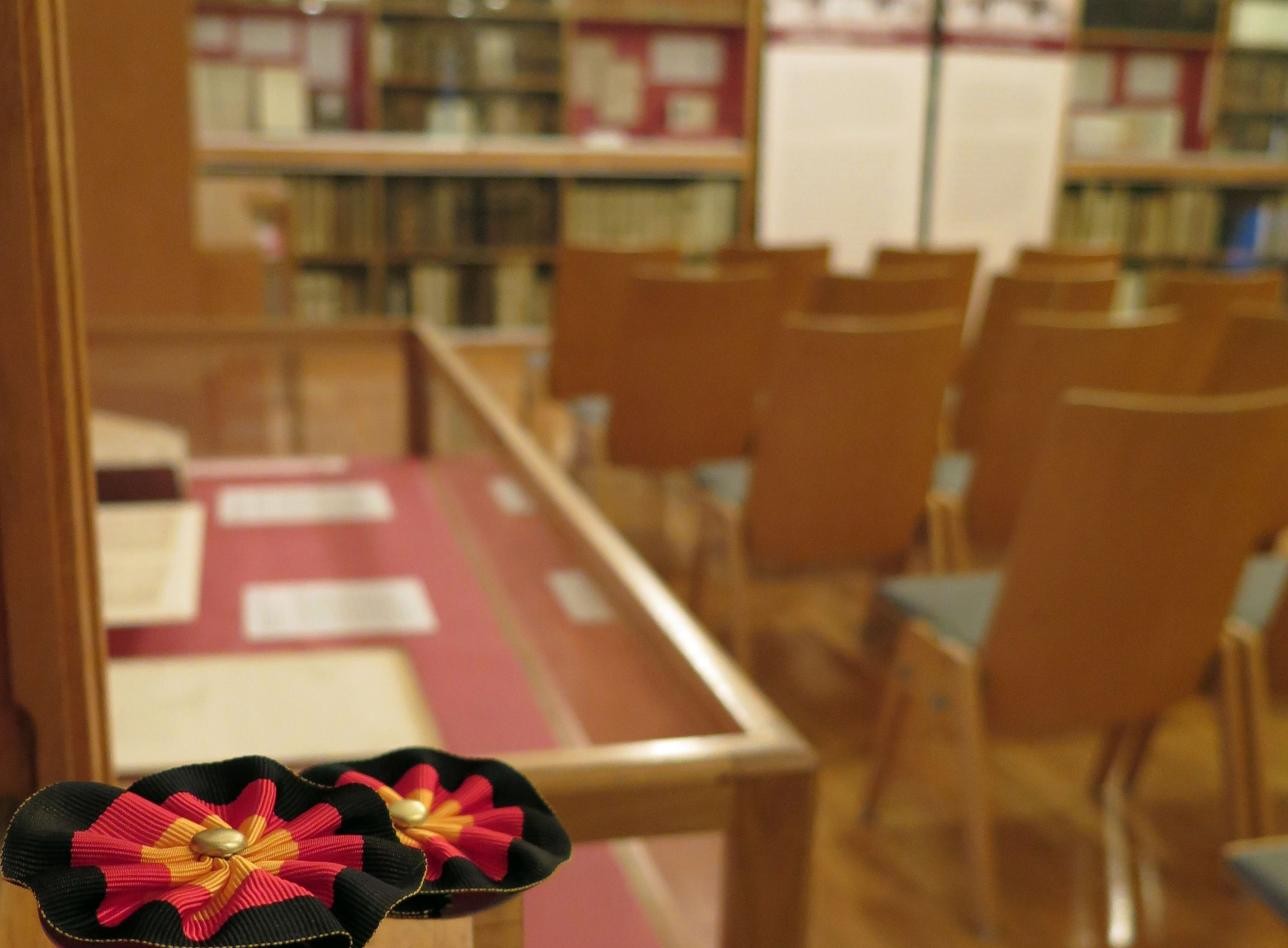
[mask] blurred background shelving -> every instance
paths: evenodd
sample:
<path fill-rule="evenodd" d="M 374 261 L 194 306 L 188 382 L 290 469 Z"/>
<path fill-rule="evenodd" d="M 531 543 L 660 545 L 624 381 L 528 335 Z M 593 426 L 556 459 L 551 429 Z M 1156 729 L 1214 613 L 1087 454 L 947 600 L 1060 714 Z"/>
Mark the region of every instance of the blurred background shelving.
<path fill-rule="evenodd" d="M 687 0 L 671 3 L 582 0 L 371 0 L 367 2 L 199 0 L 193 13 L 191 91 L 202 182 L 221 180 L 280 195 L 278 251 L 292 314 L 322 321 L 368 312 L 425 316 L 447 323 L 503 325 L 544 322 L 557 245 L 564 240 L 631 247 L 675 240 L 700 253 L 749 232 L 756 161 L 748 116 L 755 116 L 761 13 L 754 0 Z"/>
<path fill-rule="evenodd" d="M 1129 3 L 1093 0 L 1086 5 L 1072 84 L 1066 160 L 1056 237 L 1068 243 L 1122 243 L 1133 270 L 1185 266 L 1288 267 L 1288 4 L 1285 0 L 1199 0 Z"/>

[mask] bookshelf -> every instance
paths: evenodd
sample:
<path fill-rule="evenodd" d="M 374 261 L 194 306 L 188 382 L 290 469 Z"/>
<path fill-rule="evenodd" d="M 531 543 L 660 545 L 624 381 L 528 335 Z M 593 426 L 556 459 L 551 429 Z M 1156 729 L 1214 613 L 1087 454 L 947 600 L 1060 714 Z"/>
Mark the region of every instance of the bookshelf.
<path fill-rule="evenodd" d="M 1288 160 L 1288 3 L 1283 0 L 1227 0 L 1223 21 L 1221 52 L 1213 85 L 1213 148 L 1231 152 L 1255 152 Z"/>
<path fill-rule="evenodd" d="M 246 136 L 206 136 L 198 153 L 201 170 L 209 176 L 282 176 L 289 187 L 289 253 L 296 277 L 295 314 L 307 319 L 328 320 L 371 312 L 436 316 L 455 311 L 457 324 L 513 326 L 544 323 L 557 245 L 562 241 L 623 246 L 675 243 L 696 254 L 712 250 L 736 237 L 739 197 L 753 166 L 748 147 L 738 142 L 645 142 L 609 150 L 572 137 L 447 141 L 406 134 L 377 132 L 305 136 L 285 141 Z"/>
<path fill-rule="evenodd" d="M 1055 239 L 1068 244 L 1121 244 L 1128 266 L 1137 271 L 1183 267 L 1288 267 L 1288 3 L 1283 0 L 1208 0 L 1187 4 L 1134 3 L 1088 0 L 1080 42 L 1080 72 L 1070 116 L 1070 156 L 1066 161 Z M 1139 137 L 1127 133 L 1125 154 L 1096 154 L 1095 146 L 1115 140 L 1112 126 L 1099 127 L 1098 107 L 1127 123 L 1143 121 Z M 1105 97 L 1090 108 L 1077 95 L 1095 99 L 1098 92 Z M 1132 99 L 1133 82 L 1145 90 L 1144 98 Z M 1133 58 L 1141 59 L 1133 79 Z"/>
<path fill-rule="evenodd" d="M 193 35 L 195 67 L 250 71 L 246 89 L 224 90 L 224 99 L 250 101 L 243 109 L 195 102 L 198 118 L 228 114 L 244 120 L 199 124 L 199 163 L 204 177 L 251 176 L 284 179 L 288 187 L 288 266 L 295 275 L 295 314 L 326 320 L 367 311 L 422 314 L 417 288 L 465 325 L 542 322 L 558 244 L 567 241 L 629 245 L 673 241 L 697 253 L 752 231 L 762 11 L 758 0 L 385 0 L 320 4 L 318 19 L 269 0 L 198 0 Z M 312 96 L 310 29 L 323 18 L 347 25 L 355 35 L 345 73 L 346 124 L 299 123 L 266 136 L 260 115 L 292 111 L 272 98 L 257 70 L 275 74 L 295 66 Z M 291 59 L 280 37 L 281 62 L 241 57 L 242 29 L 265 32 L 257 17 L 294 36 Z"/>

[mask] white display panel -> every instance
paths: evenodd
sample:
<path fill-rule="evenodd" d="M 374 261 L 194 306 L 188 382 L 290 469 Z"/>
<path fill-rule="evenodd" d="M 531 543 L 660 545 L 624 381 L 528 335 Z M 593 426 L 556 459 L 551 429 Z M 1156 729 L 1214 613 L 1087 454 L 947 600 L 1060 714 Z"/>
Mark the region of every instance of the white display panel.
<path fill-rule="evenodd" d="M 758 239 L 768 245 L 826 240 L 833 245 L 833 268 L 843 271 L 864 270 L 874 247 L 881 243 L 909 244 L 916 240 L 929 64 L 928 48 L 921 45 L 872 47 L 799 43 L 772 44 L 766 55 L 763 97 Z"/>
<path fill-rule="evenodd" d="M 940 86 L 939 122 L 934 161 L 934 190 L 931 202 L 930 239 L 935 245 L 980 245 L 984 273 L 1007 267 L 1018 247 L 1024 243 L 1049 243 L 1061 173 L 1061 125 L 1070 73 L 1069 57 L 1064 52 L 1006 51 L 951 49 L 944 50 Z"/>

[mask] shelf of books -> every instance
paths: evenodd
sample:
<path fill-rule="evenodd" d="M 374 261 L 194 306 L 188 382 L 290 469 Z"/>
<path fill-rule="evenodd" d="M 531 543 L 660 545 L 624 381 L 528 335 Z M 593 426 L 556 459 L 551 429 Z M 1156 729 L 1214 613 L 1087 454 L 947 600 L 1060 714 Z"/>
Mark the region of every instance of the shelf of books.
<path fill-rule="evenodd" d="M 193 29 L 193 98 L 202 175 L 271 177 L 287 182 L 285 253 L 294 274 L 294 312 L 306 318 L 329 319 L 367 312 L 417 315 L 465 325 L 543 322 L 557 246 L 562 242 L 616 245 L 676 244 L 700 253 L 749 232 L 756 145 L 749 131 L 756 107 L 760 6 L 757 0 L 300 0 L 198 0 Z"/>
<path fill-rule="evenodd" d="M 1161 267 L 1288 267 L 1288 3 L 1283 0 L 1197 0 L 1191 3 L 1088 0 L 1084 12 L 1084 38 L 1075 68 L 1068 132 L 1069 157 L 1064 168 L 1064 188 L 1057 217 L 1057 241 L 1072 243 L 1122 245 L 1128 265 L 1138 272 Z"/>

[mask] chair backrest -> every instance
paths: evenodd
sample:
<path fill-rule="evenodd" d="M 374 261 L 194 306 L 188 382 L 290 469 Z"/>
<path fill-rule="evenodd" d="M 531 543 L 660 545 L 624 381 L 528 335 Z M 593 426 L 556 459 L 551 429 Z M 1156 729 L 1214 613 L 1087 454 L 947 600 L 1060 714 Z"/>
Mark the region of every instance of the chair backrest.
<path fill-rule="evenodd" d="M 669 249 L 636 250 L 598 249 L 564 246 L 558 251 L 551 324 L 549 385 L 551 394 L 559 400 L 606 392 L 608 388 L 622 313 L 625 306 L 631 274 L 641 266 L 679 262 L 679 250 Z"/>
<path fill-rule="evenodd" d="M 865 276 L 827 275 L 816 282 L 808 312 L 821 315 L 845 315 L 878 316 L 924 313 L 947 309 L 958 313 L 960 319 L 964 319 L 969 300 L 963 293 L 962 280 L 943 267 L 932 268 L 895 268 Z"/>
<path fill-rule="evenodd" d="M 1246 556 L 1259 526 L 1260 504 L 1274 474 L 1266 469 L 1264 445 L 1288 439 L 1288 390 L 1215 399 L 1077 391 L 1067 393 L 1052 422 L 1024 503 L 1000 594 L 980 656 L 990 722 L 1010 731 L 1034 733 L 1148 719 L 1194 690 L 1214 650 Z"/>
<path fill-rule="evenodd" d="M 1155 393 L 1170 392 L 1172 365 L 1186 337 L 1175 309 L 1165 308 L 1142 315 L 1134 325 L 1112 324 L 1107 319 L 1058 313 L 1024 313 L 1000 343 L 993 383 L 984 394 L 980 412 L 981 432 L 973 454 L 973 471 L 965 500 L 971 542 L 982 549 L 1001 550 L 1008 544 L 1048 425 L 1065 392 L 1075 388 L 1095 388 L 1122 392 Z"/>
<path fill-rule="evenodd" d="M 1235 394 L 1288 386 L 1288 316 L 1261 314 L 1245 306 L 1231 309 L 1232 315 L 1212 360 L 1204 387 L 1208 394 Z"/>
<path fill-rule="evenodd" d="M 1033 270 L 1050 272 L 1064 268 L 1085 268 L 1089 266 L 1098 266 L 1115 275 L 1121 270 L 1123 254 L 1121 248 L 1114 246 L 1067 247 L 1063 246 L 1025 246 L 1020 249 L 1016 261 L 1016 272 L 1025 272 Z"/>
<path fill-rule="evenodd" d="M 745 515 L 749 553 L 757 564 L 779 567 L 886 561 L 906 554 L 922 513 L 936 447 L 938 419 L 944 391 L 955 365 L 960 333 L 960 317 L 950 309 L 938 313 L 892 317 L 802 317 L 793 319 L 781 333 L 764 412 L 756 433 L 753 473 Z"/>
<path fill-rule="evenodd" d="M 896 272 L 900 270 L 919 269 L 946 269 L 961 281 L 965 289 L 965 297 L 968 301 L 973 294 L 976 275 L 979 267 L 980 251 L 977 247 L 942 248 L 938 249 L 886 246 L 877 247 L 872 266 L 872 273 Z"/>
<path fill-rule="evenodd" d="M 1057 271 L 1053 273 L 1001 274 L 994 277 L 975 339 L 968 351 L 961 376 L 961 396 L 956 418 L 954 441 L 959 448 L 971 448 L 977 443 L 983 424 L 981 416 L 982 404 L 996 374 L 996 362 L 1001 344 L 1020 313 L 1029 310 L 1065 310 L 1090 313 L 1097 312 L 1108 314 L 1112 306 L 1117 280 L 1100 272 L 1089 274 Z"/>
<path fill-rule="evenodd" d="M 778 308 L 781 314 L 801 312 L 808 308 L 815 282 L 827 274 L 830 260 L 830 244 L 814 244 L 779 246 L 772 247 L 743 244 L 730 245 L 720 249 L 716 255 L 717 262 L 723 266 L 754 266 L 769 270 L 773 274 Z"/>
<path fill-rule="evenodd" d="M 1228 395 L 1288 387 L 1288 317 L 1281 315 L 1269 315 L 1271 308 L 1245 304 L 1232 310 L 1234 314 L 1227 322 L 1225 332 L 1210 363 L 1203 390 L 1208 394 Z M 1266 531 L 1277 532 L 1288 525 L 1288 476 L 1283 488 L 1270 498 L 1270 508 L 1265 524 Z"/>
<path fill-rule="evenodd" d="M 659 470 L 687 466 L 702 460 L 742 455 L 748 450 L 757 396 L 766 385 L 766 367 L 782 318 L 776 307 L 771 274 L 759 268 L 725 268 L 719 271 L 693 268 L 645 268 L 632 277 L 608 389 L 612 402 L 607 441 L 609 459 L 616 463 Z"/>
<path fill-rule="evenodd" d="M 1280 270 L 1220 271 L 1185 270 L 1158 273 L 1151 284 L 1151 301 L 1160 304 L 1178 305 L 1187 316 L 1228 316 L 1232 305 L 1246 303 L 1274 304 L 1283 301 L 1284 276 Z"/>

